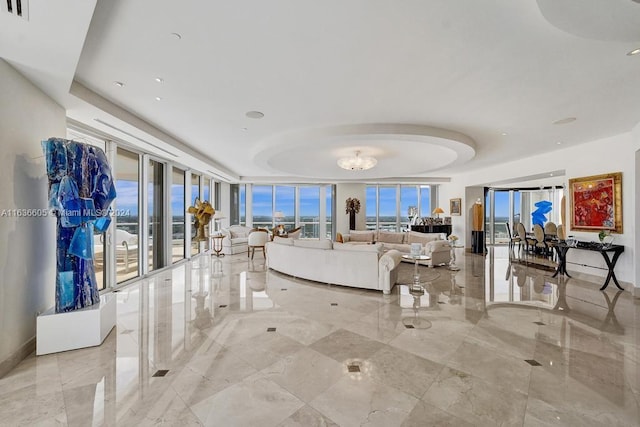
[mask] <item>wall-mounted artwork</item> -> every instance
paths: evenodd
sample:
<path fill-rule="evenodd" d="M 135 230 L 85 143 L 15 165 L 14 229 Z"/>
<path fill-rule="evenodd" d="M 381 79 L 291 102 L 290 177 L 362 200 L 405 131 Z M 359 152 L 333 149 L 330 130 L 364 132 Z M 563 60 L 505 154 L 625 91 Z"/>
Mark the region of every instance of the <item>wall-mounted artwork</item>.
<path fill-rule="evenodd" d="M 49 207 L 57 218 L 56 283 L 55 305 L 56 313 L 72 311 L 98 303 L 100 299 L 97 287 L 93 258 L 94 232 L 102 233 L 109 227 L 111 220 L 110 205 L 117 195 L 110 167 L 103 149 L 88 144 L 56 138 L 51 138 L 42 142 L 46 165 L 46 170 L 49 181 Z"/>
<path fill-rule="evenodd" d="M 581 231 L 594 231 L 609 230 L 621 234 L 623 229 L 622 216 L 622 172 L 569 179 L 571 211 L 570 225 L 572 230 Z"/>
<path fill-rule="evenodd" d="M 461 198 L 453 198 L 455 199 L 450 199 L 450 215 L 453 216 L 460 216 L 461 214 Z"/>

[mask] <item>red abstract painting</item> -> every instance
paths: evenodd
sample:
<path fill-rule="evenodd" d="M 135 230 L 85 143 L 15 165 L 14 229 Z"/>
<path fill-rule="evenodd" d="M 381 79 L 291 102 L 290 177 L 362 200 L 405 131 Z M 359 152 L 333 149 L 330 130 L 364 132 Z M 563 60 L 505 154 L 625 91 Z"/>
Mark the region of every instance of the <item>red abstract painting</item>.
<path fill-rule="evenodd" d="M 602 230 L 605 229 L 616 230 L 615 216 L 615 182 L 613 177 L 606 178 L 573 182 L 571 185 L 573 212 L 572 225 L 584 229 Z"/>

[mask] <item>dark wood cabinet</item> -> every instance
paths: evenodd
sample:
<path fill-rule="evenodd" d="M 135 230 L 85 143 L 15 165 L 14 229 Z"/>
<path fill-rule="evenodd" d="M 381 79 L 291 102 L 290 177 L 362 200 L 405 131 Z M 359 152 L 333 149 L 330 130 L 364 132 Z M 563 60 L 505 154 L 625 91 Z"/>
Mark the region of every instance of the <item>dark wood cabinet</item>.
<path fill-rule="evenodd" d="M 447 225 L 443 224 L 437 224 L 433 225 L 412 225 L 410 230 L 423 233 L 445 233 L 447 237 L 452 233 L 452 225 L 448 224 Z"/>

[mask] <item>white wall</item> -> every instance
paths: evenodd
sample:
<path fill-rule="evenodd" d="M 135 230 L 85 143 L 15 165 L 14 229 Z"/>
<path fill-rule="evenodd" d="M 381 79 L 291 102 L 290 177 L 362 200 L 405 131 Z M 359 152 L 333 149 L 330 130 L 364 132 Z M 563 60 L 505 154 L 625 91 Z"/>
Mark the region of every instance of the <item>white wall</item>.
<path fill-rule="evenodd" d="M 35 349 L 36 314 L 53 306 L 55 291 L 55 219 L 51 217 L 23 218 L 0 216 L 0 376 L 4 375 L 10 368 Z M 40 141 L 51 137 L 66 137 L 65 110 L 24 78 L 4 60 L 0 59 L 0 151 L 0 213 L 18 209 L 46 209 L 48 183 Z"/>
<path fill-rule="evenodd" d="M 366 185 L 358 183 L 341 183 L 336 185 L 336 198 L 335 202 L 336 206 L 336 232 L 344 234 L 348 233 L 349 229 L 349 215 L 345 213 L 345 203 L 348 198 L 357 198 L 361 203 L 361 210 L 356 216 L 356 230 L 362 230 L 366 229 L 366 199 Z"/>
<path fill-rule="evenodd" d="M 616 267 L 616 276 L 627 284 L 633 283 L 640 288 L 640 283 L 636 280 L 636 244 L 637 240 L 636 225 L 636 207 L 637 201 L 636 176 L 636 152 L 640 146 L 640 130 L 637 126 L 633 132 L 602 139 L 515 161 L 480 170 L 472 171 L 452 177 L 451 182 L 443 185 L 443 193 L 453 197 L 457 194 L 465 194 L 465 188 L 471 186 L 481 186 L 488 183 L 564 169 L 566 173 L 564 180 L 565 188 L 568 188 L 568 179 L 573 178 L 615 172 L 623 172 L 623 233 L 615 236 L 615 243 L 625 245 L 625 252 L 620 258 Z M 602 267 L 606 267 L 600 253 L 575 250 L 569 252 L 568 258 L 569 262 L 577 262 Z M 570 265 L 568 270 L 605 277 L 607 271 Z M 598 240 L 597 233 L 568 231 L 581 240 Z M 466 200 L 462 205 L 467 206 L 474 201 Z M 469 212 L 463 209 L 463 215 Z"/>

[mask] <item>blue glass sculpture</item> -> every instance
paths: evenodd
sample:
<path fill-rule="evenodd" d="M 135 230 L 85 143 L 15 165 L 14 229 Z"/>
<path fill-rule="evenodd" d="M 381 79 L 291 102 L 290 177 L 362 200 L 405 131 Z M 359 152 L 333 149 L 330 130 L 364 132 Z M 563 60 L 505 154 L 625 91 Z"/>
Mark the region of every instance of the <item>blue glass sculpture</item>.
<path fill-rule="evenodd" d="M 547 219 L 545 215 L 552 210 L 552 203 L 548 201 L 538 201 L 534 205 L 537 209 L 532 212 L 532 224 L 538 224 L 543 227 Z"/>
<path fill-rule="evenodd" d="M 100 232 L 105 232 L 110 223 L 110 205 L 116 197 L 115 185 L 109 164 L 103 151 L 99 148 L 78 142 L 55 138 L 42 142 L 49 182 L 49 206 L 57 215 L 56 306 L 56 313 L 76 310 L 100 302 L 93 261 L 93 237 L 94 229 Z"/>

